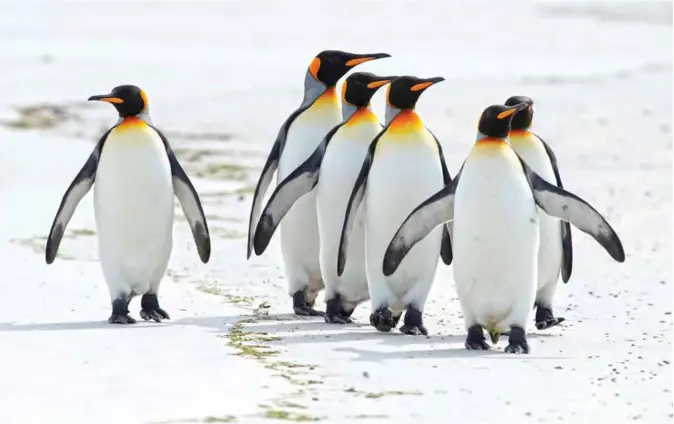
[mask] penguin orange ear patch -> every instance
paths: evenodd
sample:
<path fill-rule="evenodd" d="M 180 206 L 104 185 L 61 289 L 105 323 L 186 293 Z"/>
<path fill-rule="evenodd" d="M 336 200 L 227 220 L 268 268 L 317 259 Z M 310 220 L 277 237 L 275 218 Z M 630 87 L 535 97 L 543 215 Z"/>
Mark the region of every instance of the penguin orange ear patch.
<path fill-rule="evenodd" d="M 318 77 L 317 74 L 320 68 L 321 62 L 321 60 L 317 57 L 315 58 L 314 58 L 309 67 L 309 71 L 314 78 L 318 81 Z"/>
<path fill-rule="evenodd" d="M 143 109 L 147 109 L 149 107 L 149 103 L 148 98 L 146 94 L 143 90 L 140 90 L 140 95 L 143 101 L 144 107 L 143 105 Z"/>

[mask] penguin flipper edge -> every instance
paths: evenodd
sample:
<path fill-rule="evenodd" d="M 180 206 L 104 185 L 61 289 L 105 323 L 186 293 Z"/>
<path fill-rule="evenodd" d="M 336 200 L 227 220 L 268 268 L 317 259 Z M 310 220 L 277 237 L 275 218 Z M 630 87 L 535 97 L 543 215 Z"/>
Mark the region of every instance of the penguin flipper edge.
<path fill-rule="evenodd" d="M 177 198 L 188 222 L 197 248 L 198 255 L 203 263 L 208 263 L 211 252 L 211 242 L 206 218 L 201 203 L 199 196 L 189 178 L 180 164 L 165 135 L 155 127 L 151 127 L 159 134 L 164 144 L 171 169 L 174 194 Z"/>
<path fill-rule="evenodd" d="M 347 206 L 342 228 L 340 239 L 338 254 L 337 275 L 341 276 L 344 270 L 350 235 L 355 222 L 356 215 L 365 194 L 366 183 L 373 161 L 377 143 L 379 138 L 387 130 L 383 129 L 379 134 L 370 144 L 367 154 L 363 162 L 362 166 L 351 193 Z"/>
<path fill-rule="evenodd" d="M 572 271 L 573 259 L 573 254 L 571 228 L 569 223 L 565 221 L 561 221 L 562 233 L 562 264 L 561 273 L 563 282 L 566 283 L 569 281 Z M 556 156 L 552 149 L 541 137 L 534 133 L 532 133 L 542 144 L 549 158 L 556 180 L 557 186 L 564 189 L 562 182 L 560 173 L 558 168 Z"/>
<path fill-rule="evenodd" d="M 272 194 L 258 221 L 253 238 L 253 245 L 256 255 L 261 255 L 267 248 L 275 231 L 283 218 L 297 201 L 306 194 L 313 190 L 319 179 L 320 169 L 326 148 L 331 138 L 343 124 L 339 124 L 328 133 L 310 156 L 278 185 Z"/>
<path fill-rule="evenodd" d="M 47 264 L 53 263 L 57 254 L 64 232 L 78 205 L 94 184 L 98 163 L 104 142 L 107 136 L 112 129 L 111 127 L 101 138 L 83 166 L 71 183 L 64 194 L 54 219 L 47 239 L 45 251 L 45 259 Z"/>
<path fill-rule="evenodd" d="M 249 218 L 247 245 L 247 259 L 249 259 L 253 248 L 253 244 L 254 230 L 257 225 L 257 221 L 262 205 L 263 200 L 274 175 L 278 167 L 279 160 L 284 147 L 287 135 L 291 125 L 294 121 L 303 111 L 307 109 L 310 105 L 306 105 L 299 108 L 288 117 L 281 127 L 263 168 L 255 188 Z"/>
<path fill-rule="evenodd" d="M 451 239 L 449 228 L 449 224 L 446 224 L 443 228 L 442 232 L 440 256 L 442 260 L 447 266 L 451 265 L 453 258 Z M 441 144 L 433 132 L 426 128 L 428 132 L 432 135 L 435 140 L 438 150 L 443 176 L 443 181 L 445 186 L 449 185 L 452 181 L 444 156 Z"/>
<path fill-rule="evenodd" d="M 536 173 L 520 158 L 523 168 L 530 183 L 536 204 L 548 214 L 562 220 L 569 222 L 580 230 L 593 237 L 609 254 L 616 262 L 624 262 L 625 258 L 624 250 L 620 239 L 614 230 L 602 215 L 587 202 L 574 194 L 546 181 Z"/>
<path fill-rule="evenodd" d="M 404 258 L 416 243 L 423 239 L 435 228 L 452 220 L 454 216 L 454 204 L 456 184 L 458 184 L 459 174 L 453 182 L 426 200 L 414 209 L 401 225 L 389 244 L 384 256 L 382 272 L 386 276 L 390 276 L 395 272 Z"/>

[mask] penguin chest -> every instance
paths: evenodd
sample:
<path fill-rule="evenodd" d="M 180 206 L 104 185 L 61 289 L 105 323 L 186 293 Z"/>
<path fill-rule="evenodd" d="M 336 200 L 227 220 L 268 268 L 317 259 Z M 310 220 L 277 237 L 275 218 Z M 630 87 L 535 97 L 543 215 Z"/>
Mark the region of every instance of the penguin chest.
<path fill-rule="evenodd" d="M 166 245 L 170 247 L 174 209 L 172 176 L 169 162 L 164 145 L 158 134 L 148 126 L 134 130 L 113 130 L 105 142 L 100 158 L 94 186 L 94 197 L 96 218 L 102 251 L 113 251 L 117 254 L 131 255 L 135 253 L 142 254 L 152 254 L 165 249 Z"/>
<path fill-rule="evenodd" d="M 417 131 L 402 136 L 385 134 L 378 141 L 372 166 L 368 177 L 364 204 L 366 215 L 366 244 L 368 259 L 368 266 L 380 273 L 384 252 L 393 236 L 409 214 L 421 203 L 444 186 L 442 171 L 438 150 L 434 140 L 426 131 Z M 414 283 L 434 272 L 439 256 L 441 230 L 439 227 L 418 243 L 401 264 L 397 271 L 387 279 L 390 288 L 399 295 L 405 292 L 410 284 Z"/>
<path fill-rule="evenodd" d="M 536 257 L 539 239 L 537 210 L 531 190 L 517 157 L 505 142 L 478 142 L 466 159 L 455 194 L 453 234 L 454 270 L 457 293 L 464 303 L 470 304 L 473 310 L 490 311 L 496 321 L 506 315 L 516 299 L 535 289 L 536 269 Z"/>

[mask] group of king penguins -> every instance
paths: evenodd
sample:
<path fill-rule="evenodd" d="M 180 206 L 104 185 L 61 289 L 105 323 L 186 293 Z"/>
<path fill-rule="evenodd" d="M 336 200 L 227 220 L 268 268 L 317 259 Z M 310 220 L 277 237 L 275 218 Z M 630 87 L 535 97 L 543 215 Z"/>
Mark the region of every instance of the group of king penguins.
<path fill-rule="evenodd" d="M 549 145 L 531 131 L 534 101 L 525 96 L 512 96 L 502 105 L 487 106 L 479 119 L 477 139 L 454 178 L 447 168 L 441 144 L 414 109 L 423 91 L 445 79 L 441 77 L 381 76 L 366 72 L 352 72 L 341 85 L 341 96 L 335 91 L 339 80 L 358 65 L 391 56 L 385 53 L 362 54 L 325 49 L 312 60 L 305 75 L 303 102 L 282 124 L 257 183 L 253 197 L 248 230 L 247 257 L 264 253 L 278 225 L 289 291 L 296 315 L 323 316 L 327 323 L 349 324 L 356 305 L 371 301 L 370 324 L 384 333 L 396 328 L 404 311 L 402 334 L 428 335 L 423 319 L 424 307 L 436 273 L 439 256 L 446 265 L 453 264 L 454 281 L 467 333 L 465 348 L 473 350 L 488 350 L 484 329 L 495 345 L 501 333 L 510 335 L 505 352 L 529 353 L 525 329 L 532 308 L 536 308 L 535 323 L 538 330 L 554 326 L 565 320 L 553 314 L 552 304 L 560 273 L 564 282 L 570 279 L 572 264 L 571 224 L 598 241 L 615 261 L 623 262 L 626 257 L 619 237 L 602 215 L 584 200 L 564 189 L 554 154 Z M 159 322 L 170 317 L 159 305 L 158 290 L 171 254 L 175 194 L 188 221 L 202 263 L 208 263 L 212 251 L 208 227 L 198 193 L 178 161 L 165 135 L 151 122 L 147 94 L 135 85 L 120 85 L 107 94 L 91 96 L 88 100 L 107 102 L 118 111 L 118 122 L 104 133 L 63 196 L 47 239 L 45 253 L 47 264 L 53 263 L 68 223 L 82 198 L 94 187 L 94 207 L 102 271 L 111 296 L 111 324 L 134 324 L 128 305 L 134 297 L 141 296 L 141 319 Z M 370 99 L 382 86 L 387 86 L 384 123 L 371 111 Z M 325 290 L 326 312 L 314 309 L 318 291 Z M 276 187 L 263 209 L 263 199 L 276 173 Z"/>

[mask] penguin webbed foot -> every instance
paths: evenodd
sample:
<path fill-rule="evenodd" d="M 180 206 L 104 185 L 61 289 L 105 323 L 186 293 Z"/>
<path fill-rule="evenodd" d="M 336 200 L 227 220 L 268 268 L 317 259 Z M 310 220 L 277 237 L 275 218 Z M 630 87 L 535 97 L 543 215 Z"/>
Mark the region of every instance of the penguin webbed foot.
<path fill-rule="evenodd" d="M 141 308 L 140 315 L 143 320 L 147 321 L 152 320 L 156 322 L 160 322 L 164 319 L 170 319 L 169 314 L 159 307 L 157 295 L 153 293 L 148 293 L 143 295 L 141 299 Z"/>
<path fill-rule="evenodd" d="M 536 304 L 537 311 L 536 309 L 535 325 L 538 330 L 542 330 L 550 328 L 560 324 L 565 321 L 565 317 L 555 317 L 551 308 L 542 306 L 538 304 Z"/>
<path fill-rule="evenodd" d="M 381 332 L 389 332 L 396 327 L 399 321 L 400 316 L 394 317 L 392 311 L 388 307 L 384 306 L 374 311 L 370 316 L 370 324 L 374 327 Z"/>
<path fill-rule="evenodd" d="M 405 313 L 404 321 L 404 325 L 400 327 L 399 331 L 404 334 L 409 335 L 422 335 L 427 336 L 428 332 L 423 323 L 422 312 L 416 308 L 409 305 Z"/>
<path fill-rule="evenodd" d="M 481 325 L 477 324 L 469 327 L 465 343 L 465 348 L 468 350 L 489 350 L 490 346 L 486 343 L 486 339 L 484 335 L 484 330 Z"/>
<path fill-rule="evenodd" d="M 124 297 L 116 299 L 112 302 L 112 311 L 111 315 L 108 319 L 108 323 L 113 324 L 135 324 L 136 320 L 129 315 L 128 305 L 130 300 L 130 296 L 127 298 Z"/>
<path fill-rule="evenodd" d="M 336 296 L 326 302 L 327 305 L 326 310 L 324 317 L 326 323 L 333 324 L 349 324 L 354 322 L 349 318 L 353 310 L 350 313 L 344 310 L 342 306 L 341 298 L 338 293 Z"/>
<path fill-rule="evenodd" d="M 511 326 L 511 329 L 509 339 L 509 345 L 504 349 L 505 353 L 524 354 L 529 354 L 529 348 L 528 343 L 526 339 L 526 335 L 525 331 L 522 327 L 516 326 Z"/>
<path fill-rule="evenodd" d="M 299 290 L 293 294 L 293 309 L 296 315 L 301 316 L 323 316 L 326 314 L 324 312 L 313 309 L 314 304 L 312 303 L 310 304 L 306 301 L 305 292 L 304 290 Z"/>

